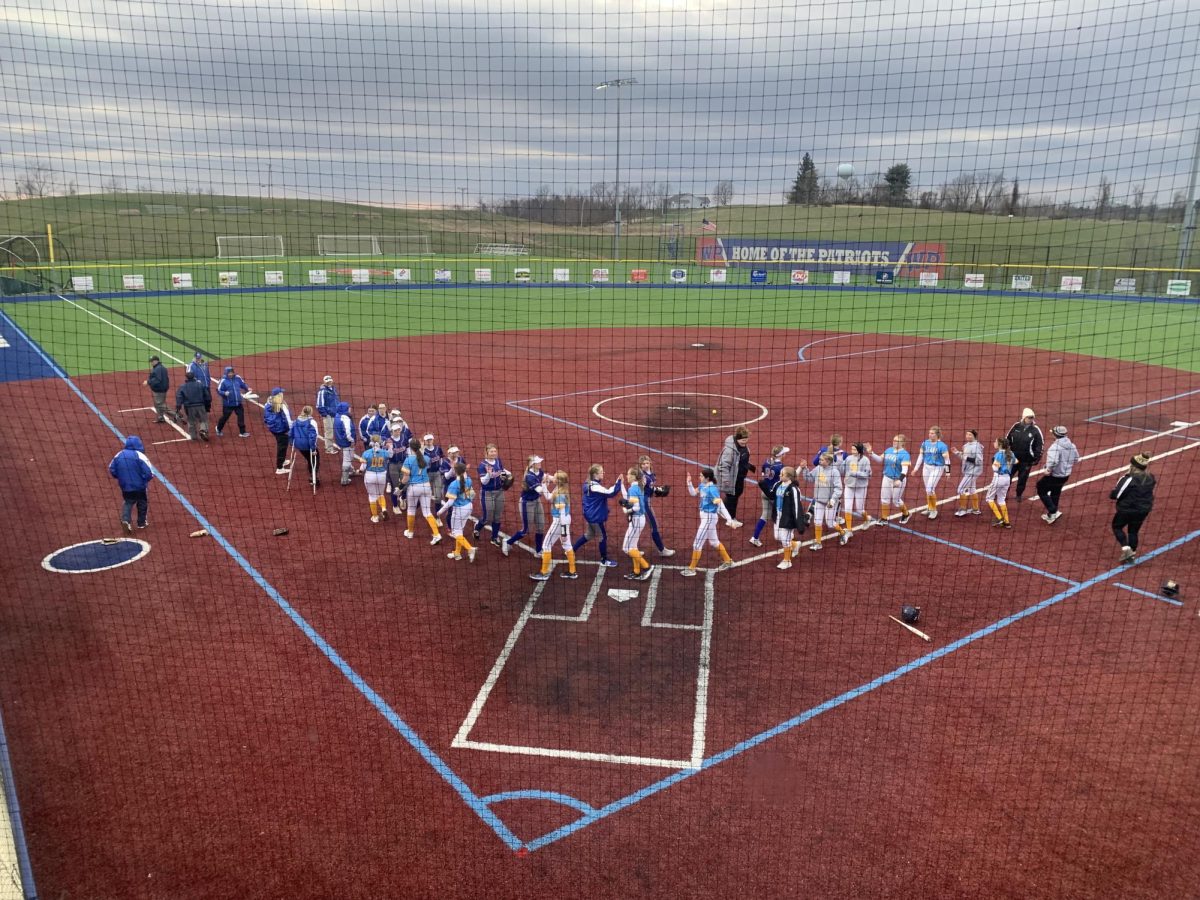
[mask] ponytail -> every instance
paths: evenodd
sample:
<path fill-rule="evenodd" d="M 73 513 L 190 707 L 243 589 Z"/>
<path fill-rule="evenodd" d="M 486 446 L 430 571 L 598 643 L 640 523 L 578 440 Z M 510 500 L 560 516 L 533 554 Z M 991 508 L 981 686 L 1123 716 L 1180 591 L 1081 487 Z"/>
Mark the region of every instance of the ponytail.
<path fill-rule="evenodd" d="M 427 460 L 422 450 L 422 446 L 420 441 L 414 437 L 409 441 L 408 446 L 410 450 L 416 458 L 419 471 L 424 471 L 427 466 Z"/>
<path fill-rule="evenodd" d="M 459 494 L 460 496 L 465 492 L 467 487 L 465 478 L 466 466 L 461 460 L 455 464 L 454 469 L 457 476 Z"/>

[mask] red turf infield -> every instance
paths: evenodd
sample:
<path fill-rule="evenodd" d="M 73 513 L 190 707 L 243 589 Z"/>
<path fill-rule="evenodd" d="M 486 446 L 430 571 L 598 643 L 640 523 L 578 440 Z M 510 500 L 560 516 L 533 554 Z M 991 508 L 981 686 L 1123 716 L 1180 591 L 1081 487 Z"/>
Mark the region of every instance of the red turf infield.
<path fill-rule="evenodd" d="M 45 896 L 352 896 L 726 894 L 734 890 L 800 895 L 1185 895 L 1199 875 L 1185 838 L 1196 818 L 1197 629 L 1175 607 L 1107 585 L 1093 588 L 535 853 L 517 860 L 212 541 L 186 539 L 196 522 L 156 487 L 148 558 L 134 566 L 70 579 L 35 567 L 49 549 L 112 530 L 115 491 L 103 475 L 68 493 L 43 458 L 32 463 L 8 430 L 0 442 L 15 463 L 13 503 L 24 521 L 3 567 L 12 589 L 2 603 L 4 715 L 38 884 Z M 560 791 L 600 806 L 669 773 L 667 769 L 452 749 L 449 745 L 529 597 L 531 557 L 483 548 L 473 570 L 367 519 L 361 485 L 285 493 L 255 416 L 253 440 L 154 448 L 155 462 L 242 553 L 478 794 L 531 788 Z M 721 349 L 692 350 L 697 332 L 650 337 L 613 332 L 603 348 L 571 350 L 569 332 L 551 335 L 579 383 L 624 385 L 788 361 L 777 368 L 635 389 L 709 391 L 761 401 L 771 413 L 754 427 L 755 458 L 776 441 L 810 453 L 833 428 L 882 443 L 899 428 L 918 436 L 933 420 L 1003 431 L 1020 404 L 1067 423 L 1084 453 L 1137 438 L 1137 432 L 1084 422 L 1087 416 L 1200 387 L 1195 375 L 1004 348 L 1003 401 L 994 397 L 995 354 L 950 344 L 878 354 L 885 342 L 854 337 L 813 348 L 834 359 L 791 365 L 796 349 L 816 335 L 719 330 L 698 338 Z M 900 532 L 879 529 L 803 559 L 787 574 L 766 561 L 717 576 L 706 738 L 709 755 L 913 659 L 926 649 L 886 619 L 901 598 L 921 599 L 936 648 L 1069 585 Z M 540 622 L 514 654 L 472 738 L 638 752 L 691 732 L 696 666 L 685 631 L 644 636 L 633 606 L 604 599 L 588 624 Z M 474 462 L 484 441 L 496 440 L 512 468 L 526 449 L 576 473 L 594 459 L 613 472 L 635 452 L 610 438 L 505 407 L 502 401 L 580 389 L 573 383 L 528 381 L 494 363 L 488 396 L 472 392 L 473 372 L 449 373 L 446 385 L 400 404 L 412 422 L 464 447 Z M 945 516 L 917 530 L 1077 581 L 1109 568 L 1116 548 L 1106 530 L 1108 479 L 1065 494 L 1068 515 L 1050 531 L 1027 503 L 1008 534 Z M 390 397 L 391 378 L 364 382 L 360 360 L 444 356 L 448 338 L 239 359 L 254 387 L 303 386 L 331 370 L 357 403 Z M 67 409 L 80 420 L 72 468 L 102 473 L 116 442 L 60 382 L 5 385 L 11 409 Z M 590 416 L 600 392 L 525 405 L 674 454 L 711 463 L 725 432 L 678 433 L 617 427 Z M 1192 450 L 1155 465 L 1165 487 L 1143 537 L 1151 548 L 1187 531 L 1195 464 Z M 1200 584 L 1194 545 L 1185 545 L 1116 579 L 1154 593 L 1165 576 Z M 538 800 L 499 805 L 496 810 L 526 840 L 571 821 L 576 813 Z M 105 413 L 143 404 L 138 379 L 125 375 L 80 380 Z M 684 549 L 694 528 L 693 502 L 680 489 L 658 507 L 670 544 Z M 701 585 L 665 572 L 656 621 L 681 622 Z M 1177 418 L 1200 422 L 1200 401 L 1193 397 L 1115 421 L 1156 429 Z M 596 569 L 587 566 L 579 583 L 552 582 L 541 611 L 577 612 Z M 513 362 L 536 358 L 549 335 L 516 333 L 495 341 Z M 683 464 L 658 457 L 662 480 L 682 488 Z M 1128 451 L 1089 462 L 1079 478 L 1120 466 Z M 930 370 L 962 388 L 927 396 Z M 742 531 L 729 543 L 736 559 L 752 555 Z M 1102 386 L 1117 381 L 1129 392 L 1114 403 Z M 287 539 L 269 537 L 272 524 L 288 524 Z M 859 400 L 840 386 L 864 384 Z M 1155 451 L 1184 445 L 1161 437 Z"/>

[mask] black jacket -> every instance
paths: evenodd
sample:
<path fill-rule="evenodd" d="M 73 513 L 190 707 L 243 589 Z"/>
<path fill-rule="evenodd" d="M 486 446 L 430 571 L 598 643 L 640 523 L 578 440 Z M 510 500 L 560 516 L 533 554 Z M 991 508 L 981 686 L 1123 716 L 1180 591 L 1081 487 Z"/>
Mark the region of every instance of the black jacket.
<path fill-rule="evenodd" d="M 807 526 L 807 518 L 803 508 L 799 486 L 794 482 L 788 485 L 781 483 L 776 487 L 776 493 L 784 492 L 784 501 L 776 517 L 774 503 L 771 507 L 776 526 L 782 529 L 804 530 Z"/>
<path fill-rule="evenodd" d="M 159 393 L 167 393 L 169 389 L 169 374 L 167 368 L 160 362 L 153 366 L 147 379 L 147 386 L 152 392 Z"/>
<path fill-rule="evenodd" d="M 1026 425 L 1021 419 L 1010 430 L 1007 436 L 1011 450 L 1018 461 L 1027 464 L 1032 464 L 1041 459 L 1044 445 L 1044 439 L 1040 428 L 1035 424 Z"/>
<path fill-rule="evenodd" d="M 177 389 L 176 400 L 176 408 L 203 406 L 207 409 L 211 406 L 211 396 L 208 388 L 202 385 L 197 380 L 188 380 Z"/>
<path fill-rule="evenodd" d="M 1149 513 L 1153 506 L 1153 495 L 1156 484 L 1154 476 L 1147 472 L 1128 473 L 1121 477 L 1110 494 L 1110 499 L 1116 501 L 1116 508 L 1118 512 L 1143 516 Z"/>

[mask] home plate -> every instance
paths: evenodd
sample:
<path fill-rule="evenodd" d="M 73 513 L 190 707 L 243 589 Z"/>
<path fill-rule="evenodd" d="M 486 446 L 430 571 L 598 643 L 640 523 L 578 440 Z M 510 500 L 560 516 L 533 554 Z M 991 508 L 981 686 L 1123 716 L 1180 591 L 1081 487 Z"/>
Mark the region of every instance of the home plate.
<path fill-rule="evenodd" d="M 636 590 L 618 589 L 610 589 L 606 592 L 609 597 L 618 601 L 623 602 L 636 598 L 640 592 Z"/>
<path fill-rule="evenodd" d="M 1191 425 L 1192 423 L 1181 421 L 1175 421 L 1170 423 L 1171 427 L 1186 427 Z"/>

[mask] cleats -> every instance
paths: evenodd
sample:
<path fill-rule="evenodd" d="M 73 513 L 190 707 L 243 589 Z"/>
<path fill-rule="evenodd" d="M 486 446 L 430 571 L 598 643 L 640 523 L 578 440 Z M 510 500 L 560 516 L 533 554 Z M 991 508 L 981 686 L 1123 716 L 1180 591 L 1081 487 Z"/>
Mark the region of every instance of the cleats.
<path fill-rule="evenodd" d="M 125 534 L 132 534 L 132 527 L 130 521 L 121 520 L 121 526 Z"/>
<path fill-rule="evenodd" d="M 468 552 L 468 560 L 473 563 L 476 557 L 477 548 L 473 547 Z"/>
<path fill-rule="evenodd" d="M 539 572 L 535 573 L 531 573 L 529 576 L 532 580 L 537 581 L 546 581 L 550 578 L 549 574 L 546 574 Z"/>
<path fill-rule="evenodd" d="M 453 560 L 460 561 L 462 558 L 461 554 L 456 552 L 452 552 L 447 554 L 447 558 Z"/>
<path fill-rule="evenodd" d="M 377 524 L 381 521 L 378 515 L 373 515 L 371 518 L 371 522 Z"/>
<path fill-rule="evenodd" d="M 644 569 L 641 574 L 633 577 L 633 580 L 642 581 L 646 581 L 650 579 L 654 566 L 651 565 Z"/>
<path fill-rule="evenodd" d="M 1052 524 L 1058 520 L 1062 515 L 1062 511 L 1057 511 L 1050 515 L 1047 520 L 1047 524 Z"/>
<path fill-rule="evenodd" d="M 725 571 L 730 569 L 734 566 L 732 562 L 722 562 L 719 566 L 718 564 L 716 571 Z"/>
<path fill-rule="evenodd" d="M 851 532 L 847 530 L 842 532 L 839 537 L 839 544 L 843 546 L 849 543 L 851 536 Z"/>
<path fill-rule="evenodd" d="M 561 578 L 569 580 L 575 580 L 579 577 L 577 572 L 566 571 L 561 573 L 560 576 Z"/>
<path fill-rule="evenodd" d="M 907 511 L 906 513 L 902 514 L 898 521 L 902 525 L 906 524 L 910 521 L 912 513 Z"/>
<path fill-rule="evenodd" d="M 414 532 L 410 530 L 405 530 L 402 535 L 407 539 L 412 539 L 414 536 Z"/>
<path fill-rule="evenodd" d="M 616 567 L 618 564 L 614 561 L 609 559 L 601 560 L 600 565 L 606 567 Z"/>
<path fill-rule="evenodd" d="M 504 556 L 509 556 L 510 552 L 510 541 L 509 537 L 505 536 L 502 540 L 500 546 L 501 551 Z"/>
<path fill-rule="evenodd" d="M 749 543 L 754 546 L 758 547 L 762 547 L 762 542 L 759 538 L 753 537 L 749 539 Z"/>
<path fill-rule="evenodd" d="M 809 546 L 809 551 L 818 551 L 822 549 L 822 544 L 818 542 L 815 542 Z"/>
<path fill-rule="evenodd" d="M 661 556 L 666 557 L 673 557 L 677 552 L 673 549 L 668 548 L 664 548 L 660 553 Z"/>
<path fill-rule="evenodd" d="M 971 511 L 964 509 L 958 509 L 954 514 L 955 517 L 963 517 L 969 515 Z"/>
<path fill-rule="evenodd" d="M 932 520 L 937 518 L 939 511 L 935 508 L 928 511 L 928 518 Z"/>
<path fill-rule="evenodd" d="M 729 527 L 734 529 L 741 528 L 744 524 L 739 520 L 734 519 L 729 523 Z"/>
<path fill-rule="evenodd" d="M 1128 564 L 1133 562 L 1135 558 L 1135 551 L 1129 546 L 1123 546 L 1121 549 L 1120 562 Z"/>
<path fill-rule="evenodd" d="M 441 542 L 443 537 L 440 533 L 433 536 L 430 542 L 430 546 L 435 546 Z"/>
<path fill-rule="evenodd" d="M 782 570 L 786 570 L 791 568 L 793 564 L 790 560 L 782 560 L 775 568 Z"/>
<path fill-rule="evenodd" d="M 681 570 L 680 575 L 684 577 L 694 577 L 697 575 L 697 571 L 694 569 L 689 567 Z"/>

